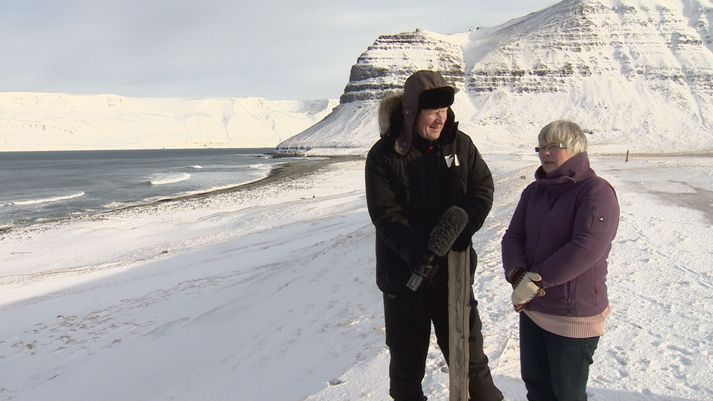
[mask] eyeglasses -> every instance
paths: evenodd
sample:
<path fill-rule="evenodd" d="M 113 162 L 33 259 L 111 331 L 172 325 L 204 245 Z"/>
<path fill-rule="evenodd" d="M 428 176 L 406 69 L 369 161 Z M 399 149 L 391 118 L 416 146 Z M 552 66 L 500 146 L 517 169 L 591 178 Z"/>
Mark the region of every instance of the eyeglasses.
<path fill-rule="evenodd" d="M 557 143 L 559 144 L 555 144 L 543 145 L 535 147 L 535 152 L 538 153 L 547 151 L 553 153 L 551 152 L 556 152 L 562 149 L 567 149 L 567 145 L 563 143 Z"/>

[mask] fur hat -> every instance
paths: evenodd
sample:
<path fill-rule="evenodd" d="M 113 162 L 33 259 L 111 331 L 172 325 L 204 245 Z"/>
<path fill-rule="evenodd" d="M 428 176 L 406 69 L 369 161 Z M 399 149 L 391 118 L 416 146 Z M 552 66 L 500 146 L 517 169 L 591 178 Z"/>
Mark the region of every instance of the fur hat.
<path fill-rule="evenodd" d="M 450 107 L 454 103 L 455 88 L 448 86 L 440 87 L 423 91 L 419 96 L 418 105 L 418 111 L 425 109 L 437 109 Z"/>

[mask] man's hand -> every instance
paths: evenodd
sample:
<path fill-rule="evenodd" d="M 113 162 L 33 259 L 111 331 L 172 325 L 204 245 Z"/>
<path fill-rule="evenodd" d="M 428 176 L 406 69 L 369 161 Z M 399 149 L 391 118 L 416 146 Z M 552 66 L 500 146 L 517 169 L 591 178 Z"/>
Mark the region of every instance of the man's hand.
<path fill-rule="evenodd" d="M 537 283 L 543 279 L 539 274 L 532 272 L 525 272 L 519 279 L 514 288 L 512 295 L 512 303 L 515 311 L 519 312 L 525 308 L 526 304 L 536 297 L 545 295 L 545 291 Z"/>
<path fill-rule="evenodd" d="M 421 285 L 423 281 L 430 282 L 435 273 L 436 270 L 433 266 L 434 255 L 430 252 L 426 251 L 426 252 L 415 253 L 408 259 L 410 259 L 408 263 L 412 273 L 411 277 L 407 283 L 407 287 L 413 291 L 416 291 Z"/>
<path fill-rule="evenodd" d="M 462 252 L 466 250 L 470 247 L 471 243 L 472 236 L 469 231 L 466 227 L 457 238 L 454 242 L 451 248 L 453 251 Z"/>
<path fill-rule="evenodd" d="M 433 257 L 432 254 L 426 251 L 421 251 L 423 252 L 418 252 L 411 256 L 409 262 L 409 266 L 413 272 L 416 272 L 423 269 L 423 268 L 432 264 Z"/>

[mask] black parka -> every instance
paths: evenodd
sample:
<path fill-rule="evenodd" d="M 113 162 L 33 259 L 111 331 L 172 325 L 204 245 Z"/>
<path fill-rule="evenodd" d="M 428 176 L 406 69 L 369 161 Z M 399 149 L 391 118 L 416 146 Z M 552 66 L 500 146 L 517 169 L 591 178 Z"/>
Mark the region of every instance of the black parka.
<path fill-rule="evenodd" d="M 404 156 L 395 151 L 394 142 L 401 129 L 401 104 L 392 98 L 383 100 L 392 106 L 380 111 L 380 123 L 384 135 L 369 151 L 366 163 L 366 194 L 368 210 L 376 229 L 376 276 L 378 286 L 384 293 L 397 294 L 409 291 L 405 286 L 412 272 L 408 262 L 410 256 L 426 249 L 428 236 L 446 209 L 451 206 L 459 206 L 467 212 L 469 217 L 464 236 L 471 237 L 482 225 L 492 206 L 494 188 L 491 172 L 468 135 L 459 131 L 453 112 L 449 108 L 447 120 L 439 140 L 434 143 L 428 143 L 418 136 L 414 136 L 413 145 Z M 439 260 L 440 267 L 434 281 L 445 285 L 447 273 L 444 260 Z M 471 275 L 475 269 L 476 256 L 471 248 Z"/>

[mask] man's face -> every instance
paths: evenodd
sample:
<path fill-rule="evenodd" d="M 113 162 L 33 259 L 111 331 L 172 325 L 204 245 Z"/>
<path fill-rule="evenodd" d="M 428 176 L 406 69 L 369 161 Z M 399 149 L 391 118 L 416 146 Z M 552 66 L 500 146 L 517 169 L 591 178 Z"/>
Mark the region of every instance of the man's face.
<path fill-rule="evenodd" d="M 440 136 L 447 118 L 447 112 L 448 108 L 440 108 L 436 109 L 422 109 L 417 116 L 415 126 L 415 130 L 418 135 L 427 140 L 432 141 L 437 140 Z"/>

